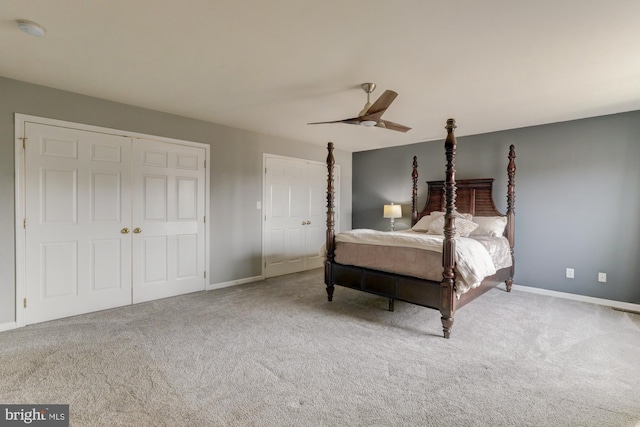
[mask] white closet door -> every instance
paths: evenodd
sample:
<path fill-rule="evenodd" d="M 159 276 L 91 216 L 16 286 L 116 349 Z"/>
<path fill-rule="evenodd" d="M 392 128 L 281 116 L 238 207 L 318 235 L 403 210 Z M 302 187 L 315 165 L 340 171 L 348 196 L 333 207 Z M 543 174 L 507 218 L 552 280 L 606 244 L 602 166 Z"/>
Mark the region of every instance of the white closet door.
<path fill-rule="evenodd" d="M 133 196 L 134 200 L 133 219 L 133 303 L 140 302 L 197 291 L 205 289 L 205 168 L 205 150 L 201 148 L 136 138 L 133 142 Z"/>
<path fill-rule="evenodd" d="M 325 165 L 313 163 L 309 163 L 306 168 L 307 176 L 307 190 L 309 194 L 308 201 L 309 202 L 307 219 L 308 223 L 305 227 L 305 250 L 304 254 L 306 262 L 306 269 L 318 268 L 323 266 L 324 256 L 323 248 L 326 242 L 326 202 L 327 170 Z"/>
<path fill-rule="evenodd" d="M 26 297 L 25 323 L 28 324 L 125 305 L 131 303 L 131 234 L 127 234 L 131 221 L 130 168 L 130 138 L 39 124 L 26 123 L 25 134 L 27 139 L 25 153 L 25 210 L 27 222 L 25 232 L 25 256 L 28 261 L 25 273 Z"/>
<path fill-rule="evenodd" d="M 324 259 L 324 246 L 326 238 L 326 189 L 327 175 L 326 168 L 323 164 L 297 159 L 265 157 L 265 216 L 264 243 L 265 277 L 271 277 L 321 267 Z"/>
<path fill-rule="evenodd" d="M 305 270 L 305 229 L 308 218 L 309 196 L 308 186 L 306 180 L 306 163 L 278 158 L 266 157 L 266 188 L 265 255 L 265 277 L 271 277 Z"/>

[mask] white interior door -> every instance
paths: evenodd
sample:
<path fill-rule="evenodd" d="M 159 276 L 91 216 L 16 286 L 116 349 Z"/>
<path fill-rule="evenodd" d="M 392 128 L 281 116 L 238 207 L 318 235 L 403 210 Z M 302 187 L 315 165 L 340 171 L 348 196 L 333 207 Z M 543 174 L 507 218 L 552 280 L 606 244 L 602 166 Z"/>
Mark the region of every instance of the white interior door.
<path fill-rule="evenodd" d="M 305 227 L 305 250 L 304 254 L 306 263 L 306 269 L 318 268 L 323 266 L 324 254 L 323 250 L 326 239 L 326 199 L 327 173 L 326 166 L 321 164 L 311 163 L 306 166 L 307 177 L 308 205 L 307 223 Z"/>
<path fill-rule="evenodd" d="M 25 237 L 25 255 L 28 262 L 25 271 L 26 296 L 25 307 L 25 324 L 29 324 L 124 305 L 131 303 L 131 235 L 126 233 L 131 221 L 130 168 L 130 138 L 39 124 L 27 123 L 25 127 L 26 144 L 25 151 L 25 214 L 26 218 Z"/>
<path fill-rule="evenodd" d="M 205 289 L 206 251 L 206 148 L 191 145 L 114 135 L 107 130 L 75 129 L 70 123 L 48 120 L 47 124 L 24 121 L 24 130 L 24 230 L 24 325 L 141 302 Z"/>
<path fill-rule="evenodd" d="M 308 187 L 306 183 L 305 163 L 281 158 L 266 157 L 266 175 L 265 237 L 265 277 L 271 277 L 301 271 L 305 269 L 304 253 L 305 249 L 305 229 L 307 218 L 309 199 Z"/>
<path fill-rule="evenodd" d="M 133 216 L 133 303 L 141 302 L 205 289 L 205 149 L 201 148 L 137 138 L 133 143 L 133 195 L 134 199 Z"/>
<path fill-rule="evenodd" d="M 265 161 L 265 212 L 264 245 L 265 277 L 271 277 L 321 267 L 324 255 L 323 250 L 326 237 L 326 185 L 327 175 L 326 168 L 323 164 L 297 159 L 266 156 Z"/>

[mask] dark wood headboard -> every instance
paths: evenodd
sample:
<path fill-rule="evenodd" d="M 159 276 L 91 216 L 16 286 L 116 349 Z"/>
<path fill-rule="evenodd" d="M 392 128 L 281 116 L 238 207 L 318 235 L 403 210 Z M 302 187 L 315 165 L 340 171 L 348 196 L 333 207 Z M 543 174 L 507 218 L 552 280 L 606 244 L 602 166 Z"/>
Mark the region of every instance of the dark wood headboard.
<path fill-rule="evenodd" d="M 456 210 L 461 213 L 469 213 L 475 216 L 505 216 L 495 208 L 492 193 L 493 178 L 482 178 L 478 179 L 456 180 L 456 200 L 455 202 Z M 444 181 L 429 181 L 427 199 L 425 206 L 418 214 L 417 220 L 433 211 L 444 211 L 445 207 L 445 202 Z"/>
<path fill-rule="evenodd" d="M 507 214 L 502 214 L 496 208 L 493 200 L 492 187 L 494 179 L 490 178 L 459 180 L 455 180 L 455 170 L 453 166 L 453 157 L 455 153 L 456 142 L 452 132 L 455 127 L 455 122 L 451 118 L 447 123 L 448 136 L 445 145 L 448 160 L 447 167 L 447 180 L 441 181 L 429 181 L 427 200 L 422 210 L 418 212 L 417 188 L 418 174 L 417 170 L 418 166 L 417 157 L 413 157 L 412 178 L 412 226 L 416 224 L 418 220 L 434 211 L 447 211 L 446 191 L 449 185 L 451 192 L 450 208 L 460 213 L 470 213 L 475 216 L 505 216 L 507 220 L 507 225 L 505 229 L 505 235 L 508 239 L 511 247 L 512 257 L 515 237 L 515 174 L 516 170 L 515 159 L 516 158 L 514 144 L 509 147 L 507 171 L 508 180 L 507 193 Z"/>

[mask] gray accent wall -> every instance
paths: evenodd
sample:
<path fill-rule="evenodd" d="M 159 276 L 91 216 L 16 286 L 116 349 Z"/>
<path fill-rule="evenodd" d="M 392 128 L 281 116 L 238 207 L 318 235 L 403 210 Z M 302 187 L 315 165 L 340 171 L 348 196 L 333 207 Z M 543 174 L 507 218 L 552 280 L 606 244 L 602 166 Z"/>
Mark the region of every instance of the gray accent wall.
<path fill-rule="evenodd" d="M 0 312 L 0 325 L 15 321 L 15 240 L 14 171 L 15 155 L 14 114 L 19 113 L 122 130 L 209 144 L 211 148 L 210 169 L 210 204 L 211 208 L 210 267 L 207 278 L 210 284 L 222 283 L 256 277 L 262 275 L 262 223 L 263 211 L 256 208 L 256 201 L 262 201 L 263 153 L 292 157 L 324 162 L 326 158 L 326 148 L 251 132 L 86 96 L 0 77 L 0 201 Z M 341 229 L 351 229 L 351 153 L 335 150 L 336 162 L 341 167 L 340 200 Z M 223 205 L 229 214 L 219 215 L 216 208 Z"/>
<path fill-rule="evenodd" d="M 636 304 L 640 304 L 640 111 L 631 112 L 573 121 L 457 138 L 456 175 L 457 179 L 492 177 L 496 179 L 494 183 L 494 199 L 499 210 L 506 212 L 506 172 L 508 148 L 511 143 L 516 146 L 516 234 L 515 253 L 516 263 L 515 284 Z M 445 118 L 443 122 L 443 140 L 355 153 L 353 157 L 353 228 L 389 229 L 389 220 L 382 218 L 383 204 L 391 202 L 402 203 L 404 217 L 396 222 L 396 229 L 409 228 L 411 208 L 411 162 L 414 155 L 418 155 L 419 171 L 419 208 L 423 207 L 426 195 L 426 181 L 444 179 L 445 161 L 444 152 Z M 566 267 L 575 269 L 575 279 L 565 278 Z M 607 273 L 607 283 L 598 283 L 598 271 Z M 461 130 L 465 124 L 461 120 L 457 125 Z"/>

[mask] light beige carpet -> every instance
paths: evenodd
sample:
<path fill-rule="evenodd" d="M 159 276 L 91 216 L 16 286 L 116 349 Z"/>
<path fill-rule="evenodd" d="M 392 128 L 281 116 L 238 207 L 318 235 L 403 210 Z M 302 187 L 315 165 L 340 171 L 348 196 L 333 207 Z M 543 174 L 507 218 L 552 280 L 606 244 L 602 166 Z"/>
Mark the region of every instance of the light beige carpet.
<path fill-rule="evenodd" d="M 457 312 L 451 340 L 442 339 L 439 312 L 398 302 L 394 313 L 386 311 L 387 300 L 337 286 L 332 304 L 326 301 L 321 269 L 205 293 L 198 293 L 35 325 L 0 333 L 0 403 L 69 403 L 72 426 L 614 426 L 640 426 L 640 316 L 593 305 L 514 291 L 493 290 Z"/>

